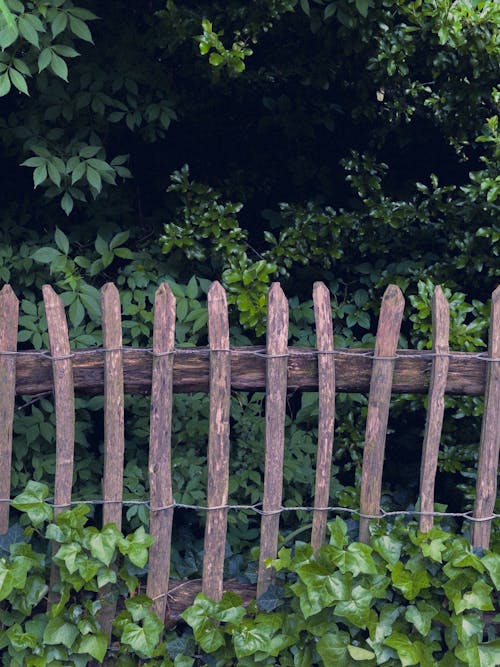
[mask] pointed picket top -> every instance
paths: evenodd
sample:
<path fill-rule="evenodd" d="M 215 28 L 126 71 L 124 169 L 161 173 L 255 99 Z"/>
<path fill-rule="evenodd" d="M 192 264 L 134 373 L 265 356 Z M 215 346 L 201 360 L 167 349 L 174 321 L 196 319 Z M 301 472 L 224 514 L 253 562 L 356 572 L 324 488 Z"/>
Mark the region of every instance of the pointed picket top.
<path fill-rule="evenodd" d="M 206 596 L 220 601 L 223 591 L 224 560 L 227 528 L 227 509 L 229 482 L 230 437 L 231 361 L 229 342 L 229 325 L 226 294 L 220 282 L 214 282 L 208 292 L 208 328 L 210 352 L 210 420 L 208 450 L 208 460 L 207 507 L 210 508 L 207 514 L 205 530 L 202 591 Z"/>
<path fill-rule="evenodd" d="M 278 282 L 274 282 L 268 294 L 268 310 L 266 352 L 267 356 L 266 367 L 266 434 L 264 483 L 261 528 L 260 552 L 257 587 L 257 597 L 261 596 L 274 581 L 273 571 L 265 565 L 267 559 L 276 557 L 278 544 L 283 485 L 284 435 L 286 408 L 288 353 L 288 339 L 289 309 L 286 297 Z"/>
<path fill-rule="evenodd" d="M 369 539 L 369 519 L 379 515 L 385 446 L 395 360 L 404 307 L 404 298 L 398 286 L 389 285 L 383 296 L 377 331 L 370 386 L 363 458 L 361 487 L 360 492 L 360 517 L 359 537 L 360 541 L 367 543 Z"/>
<path fill-rule="evenodd" d="M 169 285 L 164 282 L 156 290 L 154 303 L 153 354 L 150 415 L 149 458 L 148 462 L 150 495 L 150 532 L 154 540 L 150 550 L 146 593 L 153 601 L 153 607 L 162 623 L 165 618 L 170 573 L 171 541 L 174 506 L 172 483 L 171 454 L 171 436 L 173 393 L 173 361 L 175 333 L 176 300 Z"/>
<path fill-rule="evenodd" d="M 500 284 L 493 293 L 492 298 L 490 322 L 488 355 L 487 362 L 487 375 L 485 395 L 485 403 L 481 433 L 474 513 L 474 518 L 482 520 L 473 524 L 473 546 L 477 548 L 488 548 L 489 544 L 491 528 L 491 521 L 483 520 L 493 514 L 496 498 L 500 443 L 500 296 Z"/>
<path fill-rule="evenodd" d="M 0 352 L 6 352 L 7 354 L 0 355 L 0 375 L 2 383 L 2 390 L 0 394 L 0 498 L 4 499 L 0 501 L 0 534 L 5 534 L 9 527 L 9 502 L 11 486 L 12 440 L 16 385 L 16 358 L 18 327 L 19 302 L 10 285 L 4 285 L 0 292 Z"/>
<path fill-rule="evenodd" d="M 335 375 L 333 325 L 330 292 L 323 282 L 315 282 L 313 288 L 313 297 L 315 317 L 318 358 L 318 393 L 319 399 L 318 434 L 318 448 L 316 464 L 316 472 L 314 502 L 315 508 L 323 508 L 329 505 L 329 498 L 333 443 L 334 437 L 335 401 Z M 327 521 L 327 511 L 320 509 L 314 509 L 311 539 L 311 544 L 315 552 L 323 543 L 325 538 Z"/>
<path fill-rule="evenodd" d="M 56 421 L 56 462 L 55 491 L 54 498 L 57 512 L 70 505 L 73 474 L 74 442 L 75 426 L 74 389 L 72 363 L 67 322 L 63 302 L 50 285 L 43 285 L 42 290 L 46 314 L 50 351 L 52 359 Z"/>
<path fill-rule="evenodd" d="M 175 317 L 176 299 L 168 283 L 162 282 L 155 292 L 154 307 L 155 325 L 153 329 L 153 351 L 159 353 L 168 351 L 173 349 L 175 336 Z M 174 326 L 168 326 L 168 322 L 173 318 L 174 320 Z M 163 323 L 167 323 L 166 327 Z"/>
<path fill-rule="evenodd" d="M 208 291 L 207 297 L 208 307 L 208 331 L 210 347 L 216 350 L 229 349 L 229 333 L 228 314 L 226 294 L 225 290 L 219 282 L 215 281 L 211 285 Z"/>
<path fill-rule="evenodd" d="M 428 403 L 420 472 L 420 506 L 421 514 L 419 523 L 421 532 L 428 532 L 433 526 L 435 483 L 445 404 L 445 394 L 449 364 L 449 346 L 450 312 L 448 302 L 441 287 L 436 285 L 431 305 L 432 315 L 432 343 L 433 357 L 428 398 Z"/>

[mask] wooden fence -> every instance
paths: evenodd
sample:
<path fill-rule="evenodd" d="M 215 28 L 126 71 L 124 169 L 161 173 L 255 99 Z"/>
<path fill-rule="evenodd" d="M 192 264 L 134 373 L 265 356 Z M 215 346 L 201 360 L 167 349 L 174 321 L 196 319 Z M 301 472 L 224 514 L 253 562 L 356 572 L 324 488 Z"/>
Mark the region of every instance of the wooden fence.
<path fill-rule="evenodd" d="M 63 304 L 50 286 L 43 288 L 50 346 L 48 351 L 17 351 L 18 301 L 8 284 L 0 292 L 0 532 L 8 531 L 13 417 L 15 395 L 53 391 L 56 417 L 56 466 L 54 504 L 57 512 L 71 505 L 74 449 L 74 389 L 104 395 L 104 420 L 103 521 L 121 526 L 124 458 L 124 393 L 147 392 L 151 394 L 149 452 L 150 530 L 155 539 L 150 554 L 147 590 L 161 619 L 168 611 L 170 548 L 175 503 L 171 475 L 171 427 L 173 392 L 210 391 L 210 425 L 208 437 L 208 474 L 202 590 L 208 597 L 220 598 L 224 587 L 223 570 L 227 523 L 230 443 L 229 413 L 231 389 L 266 389 L 266 445 L 257 594 L 262 594 L 273 580 L 272 570 L 265 567 L 265 560 L 276 556 L 282 500 L 286 392 L 297 389 L 319 392 L 318 440 L 312 535 L 313 549 L 324 541 L 328 511 L 334 429 L 336 392 L 367 392 L 369 396 L 360 495 L 360 541 L 369 541 L 369 521 L 381 516 L 381 492 L 386 434 L 392 392 L 428 392 L 429 400 L 422 453 L 420 492 L 420 529 L 427 532 L 433 525 L 435 481 L 443 418 L 445 393 L 484 395 L 485 403 L 480 442 L 472 536 L 474 546 L 488 548 L 496 495 L 500 434 L 500 286 L 493 294 L 488 353 L 449 352 L 449 306 L 439 286 L 432 302 L 433 330 L 432 351 L 397 350 L 405 300 L 398 287 L 390 285 L 383 296 L 374 350 L 334 350 L 330 294 L 322 282 L 314 285 L 314 309 L 317 339 L 316 349 L 288 347 L 288 302 L 277 282 L 269 291 L 266 347 L 230 347 L 226 295 L 219 282 L 212 285 L 208 294 L 209 348 L 175 349 L 175 298 L 165 282 L 156 291 L 152 349 L 123 348 L 119 293 L 113 283 L 102 287 L 103 347 L 87 350 L 71 350 Z"/>

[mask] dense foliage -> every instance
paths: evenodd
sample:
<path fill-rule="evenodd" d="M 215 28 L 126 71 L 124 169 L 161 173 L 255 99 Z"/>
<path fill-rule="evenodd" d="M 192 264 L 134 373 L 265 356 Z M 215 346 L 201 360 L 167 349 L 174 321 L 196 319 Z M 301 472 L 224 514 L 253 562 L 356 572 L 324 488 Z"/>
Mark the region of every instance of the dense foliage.
<path fill-rule="evenodd" d="M 150 345 L 153 295 L 160 281 L 168 280 L 177 298 L 177 345 L 206 344 L 206 292 L 211 279 L 222 280 L 232 306 L 232 343 L 242 344 L 264 340 L 266 292 L 271 281 L 280 279 L 290 300 L 290 343 L 315 345 L 311 291 L 314 280 L 324 280 L 331 290 L 336 346 L 372 345 L 381 294 L 390 281 L 404 289 L 408 307 L 399 345 L 420 348 L 430 346 L 429 302 L 436 283 L 444 286 L 452 308 L 451 347 L 483 352 L 487 342 L 490 295 L 500 276 L 499 244 L 500 158 L 499 127 L 500 5 L 494 0 L 272 0 L 209 2 L 98 0 L 0 0 L 0 148 L 3 168 L 0 195 L 0 279 L 12 285 L 21 303 L 19 344 L 29 349 L 47 347 L 47 328 L 40 289 L 47 281 L 56 287 L 67 307 L 72 346 L 85 347 L 101 344 L 99 287 L 113 279 L 121 292 L 125 345 Z M 469 509 L 473 498 L 482 402 L 479 398 L 447 397 L 437 500 L 456 510 Z M 393 507 L 413 509 L 418 493 L 416 482 L 425 413 L 422 397 L 408 396 L 393 398 L 383 499 Z M 173 432 L 174 495 L 179 502 L 203 505 L 206 485 L 207 396 L 175 396 Z M 31 479 L 53 482 L 55 419 L 51 397 L 20 397 L 14 423 L 13 488 L 18 494 Z M 232 400 L 231 501 L 250 505 L 261 499 L 264 421 L 263 396 L 234 393 Z M 285 504 L 310 506 L 316 446 L 317 395 L 290 396 L 286 429 Z M 333 503 L 356 508 L 366 402 L 364 395 L 338 396 L 331 499 Z M 87 464 L 102 457 L 101 397 L 78 396 L 76 421 L 75 496 L 86 500 L 100 496 L 100 467 Z M 143 454 L 148 432 L 148 400 L 144 397 L 126 397 L 125 499 L 147 497 L 147 474 Z M 174 528 L 173 576 L 189 576 L 199 571 L 203 519 L 188 511 Z M 234 577 L 247 571 L 248 553 L 258 533 L 258 519 L 249 512 L 229 513 L 228 572 Z M 131 505 L 127 511 L 127 530 L 134 531 L 149 522 L 145 505 Z M 284 532 L 307 531 L 309 517 L 292 512 L 284 514 Z M 404 471 L 392 461 L 406 460 Z"/>
<path fill-rule="evenodd" d="M 151 601 L 139 591 L 151 540 L 142 527 L 125 537 L 112 523 L 100 529 L 87 525 L 89 507 L 83 504 L 55 515 L 47 501 L 48 487 L 32 481 L 12 503 L 21 513 L 24 534 L 18 529 L 0 543 L 0 615 L 2 664 L 13 667 L 103 664 L 130 667 L 140 664 L 162 667 L 190 667 L 194 664 L 224 665 L 271 665 L 345 667 L 381 665 L 392 667 L 419 665 L 426 667 L 494 667 L 500 663 L 500 640 L 494 636 L 500 579 L 500 555 L 489 552 L 474 554 L 468 541 L 436 527 L 426 535 L 419 534 L 413 525 L 373 526 L 371 546 L 350 540 L 347 524 L 339 518 L 329 525 L 329 542 L 314 555 L 310 546 L 300 542 L 282 550 L 272 564 L 278 572 L 278 583 L 246 608 L 238 596 L 228 591 L 217 604 L 200 594 L 182 616 L 187 623 L 167 631 L 150 607 Z M 111 602 L 118 605 L 110 649 L 102 624 L 102 610 Z M 52 543 L 52 575 L 48 553 L 49 539 Z M 52 602 L 46 613 L 46 600 L 49 590 Z M 49 589 L 49 578 L 57 583 Z"/>

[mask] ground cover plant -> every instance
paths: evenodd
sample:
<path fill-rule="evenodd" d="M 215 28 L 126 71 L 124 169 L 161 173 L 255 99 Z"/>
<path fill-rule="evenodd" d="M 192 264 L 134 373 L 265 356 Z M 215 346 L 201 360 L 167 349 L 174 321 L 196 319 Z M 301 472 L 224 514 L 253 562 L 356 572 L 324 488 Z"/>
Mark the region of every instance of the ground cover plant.
<path fill-rule="evenodd" d="M 181 667 L 196 665 L 317 665 L 351 667 L 355 665 L 492 666 L 500 664 L 500 640 L 496 638 L 499 622 L 500 554 L 488 551 L 475 554 L 466 538 L 436 527 L 426 534 L 419 533 L 413 524 L 400 521 L 392 525 L 373 525 L 370 546 L 354 541 L 349 534 L 349 525 L 338 517 L 329 524 L 329 542 L 313 554 L 311 547 L 302 541 L 280 549 L 278 557 L 270 563 L 278 573 L 277 583 L 256 601 L 244 606 L 239 596 L 227 591 L 217 603 L 200 594 L 175 626 L 167 629 L 151 608 L 151 602 L 140 590 L 152 539 L 141 527 L 125 536 L 111 523 L 99 530 L 88 523 L 90 508 L 83 503 L 56 515 L 47 500 L 48 486 L 32 481 L 12 502 L 21 517 L 0 545 L 0 653 L 4 666 L 105 664 L 125 667 L 142 664 Z M 119 606 L 113 623 L 111 643 L 102 626 L 102 610 L 111 602 Z"/>

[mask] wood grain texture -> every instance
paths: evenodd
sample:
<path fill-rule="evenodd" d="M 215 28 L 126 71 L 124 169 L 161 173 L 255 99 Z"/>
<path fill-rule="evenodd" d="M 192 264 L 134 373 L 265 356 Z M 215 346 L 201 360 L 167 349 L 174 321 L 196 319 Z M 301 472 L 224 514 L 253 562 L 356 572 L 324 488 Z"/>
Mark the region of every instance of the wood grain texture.
<path fill-rule="evenodd" d="M 395 285 L 389 285 L 384 294 L 378 324 L 369 395 L 360 495 L 360 514 L 375 516 L 379 514 L 387 427 L 392 388 L 394 362 L 393 358 L 396 352 L 404 308 L 404 299 L 400 289 Z M 366 543 L 369 541 L 369 519 L 360 517 L 359 540 Z"/>
<path fill-rule="evenodd" d="M 150 413 L 149 463 L 150 505 L 150 532 L 155 540 L 149 551 L 149 564 L 146 593 L 153 601 L 153 607 L 161 620 L 165 618 L 170 570 L 171 540 L 173 516 L 173 500 L 171 466 L 171 443 L 173 392 L 173 356 L 175 333 L 176 300 L 168 284 L 162 283 L 155 293 L 153 337 L 153 355 L 152 382 Z"/>
<path fill-rule="evenodd" d="M 284 433 L 286 408 L 288 353 L 288 327 L 289 317 L 287 300 L 279 284 L 273 283 L 268 296 L 267 343 L 266 351 L 270 358 L 267 358 L 266 397 L 266 433 L 264 485 L 260 542 L 260 554 L 258 570 L 257 597 L 261 596 L 273 582 L 273 573 L 271 568 L 266 567 L 265 560 L 276 557 L 278 543 L 280 511 L 282 499 L 284 446 Z"/>
<path fill-rule="evenodd" d="M 122 346 L 121 310 L 118 290 L 112 283 L 108 283 L 102 287 L 102 316 L 104 359 L 104 464 L 103 487 L 103 525 L 114 522 L 119 530 L 122 524 L 123 472 L 124 464 L 124 394 L 121 346 Z"/>
<path fill-rule="evenodd" d="M 490 516 L 493 512 L 497 493 L 497 482 L 499 466 L 500 432 L 500 285 L 493 293 L 492 298 L 488 352 L 490 361 L 484 362 L 487 367 L 487 378 L 484 410 L 481 433 L 474 511 L 474 518 L 482 518 Z M 491 521 L 473 523 L 472 543 L 474 547 L 489 548 Z"/>
<path fill-rule="evenodd" d="M 209 430 L 207 508 L 217 508 L 207 512 L 204 543 L 203 576 L 203 592 L 207 597 L 219 601 L 223 592 L 223 580 L 227 525 L 227 509 L 223 508 L 228 502 L 229 474 L 230 440 L 229 420 L 230 416 L 231 381 L 231 361 L 229 352 L 229 327 L 226 297 L 225 291 L 219 283 L 215 282 L 211 286 L 208 293 L 208 328 L 211 353 L 210 392 L 210 425 Z"/>
<path fill-rule="evenodd" d="M 63 304 L 60 298 L 48 284 L 42 288 L 46 314 L 53 374 L 54 396 L 56 423 L 56 464 L 54 501 L 56 514 L 70 506 L 73 478 L 74 456 L 75 415 L 74 392 L 71 352 L 66 318 Z"/>
<path fill-rule="evenodd" d="M 75 415 L 74 396 L 71 356 L 67 323 L 63 303 L 50 285 L 44 285 L 42 289 L 47 321 L 53 378 L 56 422 L 56 467 L 54 489 L 54 515 L 70 507 L 73 480 Z M 49 607 L 57 601 L 60 596 L 53 591 L 59 579 L 59 570 L 53 562 L 51 566 L 50 584 L 48 602 Z M 57 551 L 60 546 L 56 543 L 52 543 L 52 554 Z"/>
<path fill-rule="evenodd" d="M 210 352 L 205 348 L 179 348 L 174 351 L 173 386 L 174 393 L 209 392 Z M 400 356 L 395 363 L 392 393 L 417 393 L 424 394 L 428 392 L 432 365 L 432 351 L 403 350 L 397 352 Z M 486 383 L 486 364 L 474 353 L 454 352 L 450 360 L 446 388 L 446 394 L 467 395 L 484 395 Z M 266 388 L 266 358 L 251 353 L 266 352 L 264 348 L 256 346 L 233 347 L 231 351 L 232 387 L 236 390 L 260 391 Z M 372 366 L 371 359 L 365 355 L 369 350 L 359 348 L 347 350 L 338 347 L 337 352 L 349 352 L 348 356 L 335 356 L 336 392 L 346 392 L 363 393 L 369 390 Z M 16 395 L 30 394 L 35 395 L 53 390 L 51 361 L 40 353 L 20 352 L 16 359 Z M 104 378 L 104 354 L 100 349 L 73 350 L 73 372 L 75 389 L 84 394 L 95 395 L 103 392 Z M 129 348 L 122 352 L 125 393 L 149 394 L 151 390 L 152 356 L 147 350 Z M 288 375 L 288 390 L 318 391 L 318 369 L 316 352 L 308 348 L 292 347 L 289 354 Z"/>
<path fill-rule="evenodd" d="M 436 286 L 431 306 L 432 314 L 432 348 L 435 355 L 432 364 L 430 385 L 422 454 L 420 477 L 420 509 L 422 513 L 419 523 L 420 532 L 428 532 L 433 527 L 433 523 L 434 499 L 435 483 L 444 413 L 446 383 L 449 364 L 449 336 L 450 320 L 449 305 L 440 286 Z"/>
<path fill-rule="evenodd" d="M 0 292 L 0 378 L 2 390 L 0 394 L 0 499 L 0 527 L 0 534 L 5 534 L 9 527 L 9 516 L 11 484 L 12 444 L 13 423 L 15 399 L 15 390 L 16 356 L 9 354 L 1 354 L 3 352 L 16 352 L 17 345 L 19 302 L 13 291 L 9 285 L 5 285 Z"/>
<path fill-rule="evenodd" d="M 330 295 L 329 291 L 323 283 L 315 282 L 313 289 L 313 296 L 315 316 L 317 345 L 318 352 L 325 352 L 318 355 L 318 381 L 319 403 L 318 432 L 318 445 L 315 483 L 314 506 L 320 508 L 329 506 L 329 499 L 335 415 L 335 366 L 333 353 L 333 328 Z M 311 545 L 315 551 L 324 543 L 327 521 L 327 511 L 316 509 L 313 513 L 313 521 L 311 539 Z"/>
<path fill-rule="evenodd" d="M 103 525 L 114 523 L 121 531 L 122 519 L 123 478 L 124 466 L 124 395 L 122 357 L 121 347 L 122 343 L 121 310 L 118 289 L 111 283 L 106 283 L 101 290 L 101 300 L 104 358 L 104 461 L 103 486 Z M 104 632 L 111 637 L 111 626 L 116 614 L 116 603 L 107 601 L 110 591 L 110 584 L 101 589 L 100 594 L 103 604 L 99 617 Z"/>

